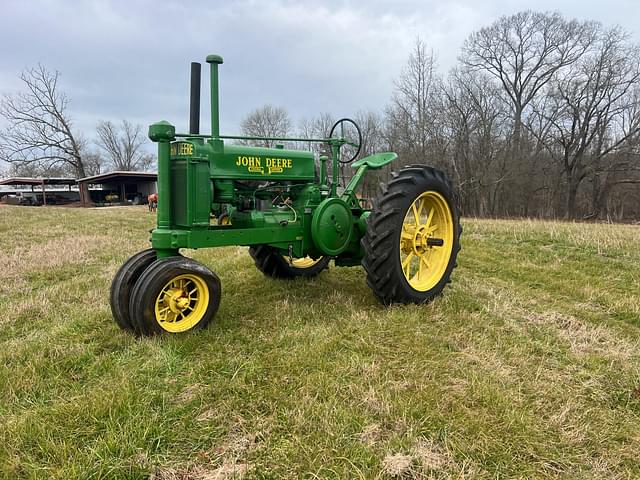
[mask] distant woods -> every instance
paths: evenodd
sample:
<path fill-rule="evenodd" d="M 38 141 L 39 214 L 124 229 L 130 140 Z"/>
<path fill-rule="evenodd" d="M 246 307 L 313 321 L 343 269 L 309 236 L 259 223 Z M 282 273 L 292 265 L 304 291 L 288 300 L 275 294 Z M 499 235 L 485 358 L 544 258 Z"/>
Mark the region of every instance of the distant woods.
<path fill-rule="evenodd" d="M 438 73 L 436 55 L 417 39 L 405 66 L 396 79 L 392 97 L 383 112 L 360 112 L 354 118 L 364 131 L 363 155 L 384 150 L 397 151 L 401 164 L 428 164 L 445 170 L 456 184 L 463 214 L 477 216 L 533 216 L 580 219 L 594 218 L 620 220 L 640 218 L 640 49 L 620 27 L 607 28 L 599 23 L 568 20 L 558 14 L 526 11 L 499 19 L 491 25 L 471 34 L 464 43 L 456 67 L 445 75 Z M 326 136 L 334 118 L 328 114 L 304 120 L 295 133 L 288 115 L 283 108 L 267 106 L 250 114 L 241 126 L 244 134 L 253 135 L 276 131 L 280 134 L 295 134 L 306 138 Z M 362 193 L 371 195 L 378 179 L 374 174 Z M 271 121 L 271 112 L 275 129 L 266 127 Z M 386 177 L 391 173 L 385 170 L 378 177 Z"/>

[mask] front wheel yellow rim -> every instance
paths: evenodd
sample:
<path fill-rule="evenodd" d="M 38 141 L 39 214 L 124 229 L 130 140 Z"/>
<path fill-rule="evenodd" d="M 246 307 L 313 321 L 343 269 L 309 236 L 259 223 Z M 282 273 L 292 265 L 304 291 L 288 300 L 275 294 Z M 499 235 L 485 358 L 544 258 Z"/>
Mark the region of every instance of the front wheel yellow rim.
<path fill-rule="evenodd" d="M 417 197 L 406 212 L 401 231 L 399 251 L 402 270 L 406 280 L 413 289 L 424 292 L 434 288 L 442 279 L 448 266 L 453 251 L 454 231 L 454 222 L 452 212 L 446 199 L 439 193 L 435 191 L 427 191 Z"/>
<path fill-rule="evenodd" d="M 287 257 L 284 257 L 287 263 L 291 266 L 295 268 L 305 269 L 310 268 L 314 266 L 320 262 L 323 258 L 314 259 L 308 256 L 301 258 L 295 258 L 291 259 Z"/>
<path fill-rule="evenodd" d="M 200 276 L 191 273 L 176 276 L 164 286 L 157 297 L 155 304 L 155 318 L 159 325 L 165 330 L 172 333 L 178 333 L 186 331 L 196 326 L 203 319 L 209 304 L 209 289 L 206 283 Z"/>

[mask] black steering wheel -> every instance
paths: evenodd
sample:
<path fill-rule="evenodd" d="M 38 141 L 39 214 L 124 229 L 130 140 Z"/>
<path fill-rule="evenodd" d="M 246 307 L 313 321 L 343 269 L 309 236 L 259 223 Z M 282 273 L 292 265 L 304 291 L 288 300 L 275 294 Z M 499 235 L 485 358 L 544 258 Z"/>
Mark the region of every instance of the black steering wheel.
<path fill-rule="evenodd" d="M 341 157 L 349 159 L 347 160 L 339 159 L 339 162 L 345 164 L 352 162 L 357 157 L 361 150 L 362 144 L 362 134 L 360 129 L 354 120 L 347 118 L 342 118 L 333 125 L 330 131 L 329 138 L 334 139 L 341 139 L 346 142 L 340 146 L 343 148 Z"/>

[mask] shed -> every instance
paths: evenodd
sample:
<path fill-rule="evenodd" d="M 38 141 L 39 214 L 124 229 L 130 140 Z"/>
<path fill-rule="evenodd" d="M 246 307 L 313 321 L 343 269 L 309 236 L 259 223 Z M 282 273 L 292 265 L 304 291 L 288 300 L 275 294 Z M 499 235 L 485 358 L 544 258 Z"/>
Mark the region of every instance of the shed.
<path fill-rule="evenodd" d="M 87 177 L 77 180 L 81 196 L 81 202 L 85 205 L 91 203 L 99 204 L 110 203 L 146 203 L 147 196 L 156 192 L 157 173 L 148 172 L 120 171 L 113 171 L 106 173 Z M 102 187 L 99 191 L 95 189 L 91 190 L 89 187 L 98 185 Z M 88 192 L 89 198 L 84 198 L 83 192 Z"/>
<path fill-rule="evenodd" d="M 15 186 L 30 186 L 32 192 L 35 192 L 35 186 L 40 187 L 42 195 L 42 204 L 47 206 L 47 198 L 45 186 L 68 186 L 69 191 L 71 191 L 71 187 L 76 184 L 76 179 L 63 177 L 38 178 L 30 177 L 11 177 L 9 178 L 0 180 L 0 185 Z"/>

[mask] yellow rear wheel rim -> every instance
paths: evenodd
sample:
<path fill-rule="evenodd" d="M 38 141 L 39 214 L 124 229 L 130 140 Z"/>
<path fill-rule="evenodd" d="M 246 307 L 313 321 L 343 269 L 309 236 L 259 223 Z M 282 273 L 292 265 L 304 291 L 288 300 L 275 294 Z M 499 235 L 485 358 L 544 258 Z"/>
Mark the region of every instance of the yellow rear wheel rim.
<path fill-rule="evenodd" d="M 197 325 L 203 318 L 207 310 L 209 302 L 209 290 L 207 284 L 199 275 L 189 273 L 175 277 L 164 286 L 157 297 L 155 304 L 155 318 L 159 325 L 165 330 L 172 333 L 178 333 L 186 331 Z"/>
<path fill-rule="evenodd" d="M 402 226 L 399 249 L 400 260 L 404 276 L 411 287 L 418 291 L 427 291 L 435 287 L 445 274 L 453 249 L 454 231 L 453 216 L 448 203 L 442 195 L 435 191 L 426 191 L 416 198 L 407 211 Z"/>
<path fill-rule="evenodd" d="M 293 267 L 303 269 L 310 268 L 314 266 L 319 263 L 322 259 L 322 257 L 318 259 L 314 259 L 308 256 L 306 257 L 289 259 L 288 257 L 284 257 L 288 264 Z"/>

